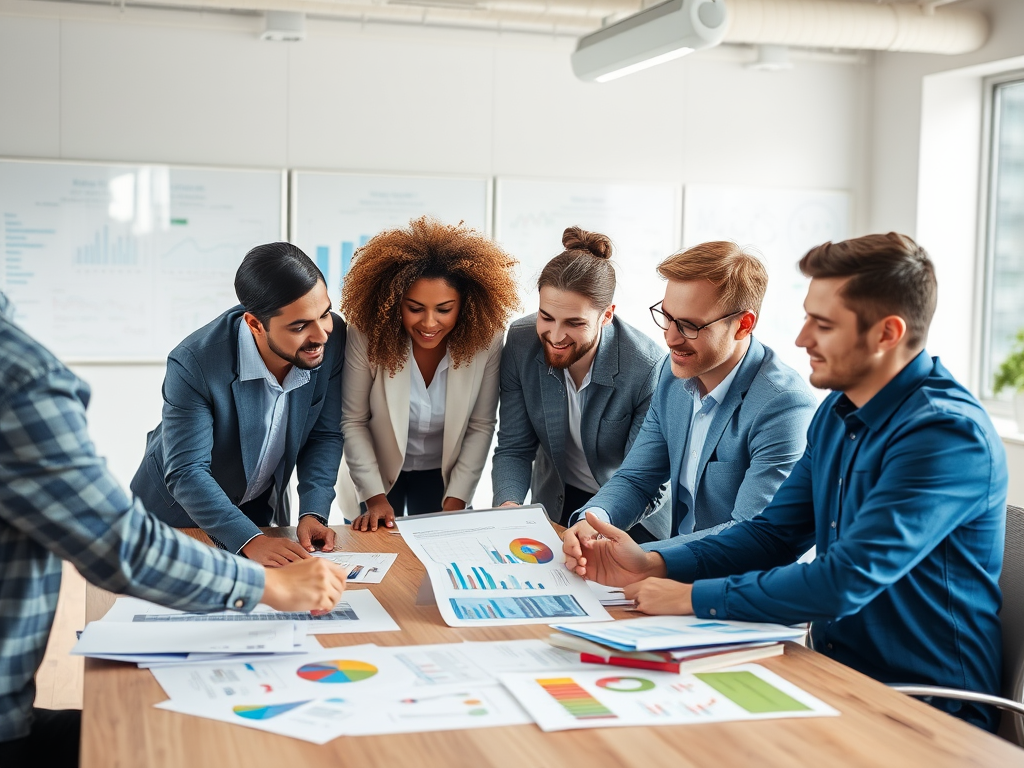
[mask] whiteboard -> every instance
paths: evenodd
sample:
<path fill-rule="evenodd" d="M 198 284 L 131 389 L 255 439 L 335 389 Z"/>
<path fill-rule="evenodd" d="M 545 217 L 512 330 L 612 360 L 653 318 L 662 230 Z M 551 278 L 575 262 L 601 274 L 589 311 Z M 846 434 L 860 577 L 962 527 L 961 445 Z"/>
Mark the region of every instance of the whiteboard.
<path fill-rule="evenodd" d="M 327 282 L 332 306 L 338 306 L 342 281 L 349 268 L 354 252 L 375 234 L 385 229 L 404 227 L 413 219 L 425 215 L 432 216 L 446 223 L 456 225 L 461 221 L 482 233 L 488 233 L 490 194 L 489 179 L 475 178 L 349 174 L 306 171 L 293 171 L 291 177 L 291 241 L 316 261 Z"/>
<path fill-rule="evenodd" d="M 256 244 L 280 240 L 283 234 L 283 172 L 274 171 L 211 169 L 155 165 L 99 164 L 0 160 L 0 226 L 5 256 L 0 285 L 15 306 L 14 320 L 67 362 L 161 362 L 184 337 L 238 302 L 233 289 L 234 273 L 245 254 Z"/>
<path fill-rule="evenodd" d="M 663 332 L 652 321 L 648 308 L 664 296 L 664 284 L 655 271 L 656 265 L 677 250 L 680 243 L 680 191 L 677 185 L 601 182 L 544 181 L 502 178 L 497 180 L 495 237 L 499 243 L 520 260 L 519 278 L 525 313 L 535 312 L 538 304 L 536 281 L 545 264 L 563 251 L 561 240 L 564 229 L 574 225 L 607 235 L 612 241 L 617 284 L 615 299 L 617 315 L 661 343 L 664 339 Z"/>
<path fill-rule="evenodd" d="M 769 273 L 769 284 L 755 332 L 756 337 L 770 347 L 788 364 L 807 378 L 810 372 L 807 354 L 794 344 L 803 322 L 803 303 L 809 281 L 800 272 L 796 263 L 810 248 L 828 241 L 840 241 L 850 237 L 850 194 L 844 191 L 732 187 L 715 185 L 686 185 L 684 192 L 683 242 L 686 248 L 706 241 L 731 240 L 745 247 L 751 247 L 763 257 Z"/>

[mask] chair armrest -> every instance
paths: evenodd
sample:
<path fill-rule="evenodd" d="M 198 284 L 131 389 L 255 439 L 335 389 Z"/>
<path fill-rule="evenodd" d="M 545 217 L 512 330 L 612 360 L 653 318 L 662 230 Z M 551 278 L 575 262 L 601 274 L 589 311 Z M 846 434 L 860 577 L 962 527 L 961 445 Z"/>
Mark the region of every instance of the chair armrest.
<path fill-rule="evenodd" d="M 1024 717 L 1024 704 L 1002 697 L 957 689 L 938 686 L 910 684 L 888 684 L 890 688 L 910 696 L 920 697 L 931 696 L 967 701 L 994 706 Z"/>

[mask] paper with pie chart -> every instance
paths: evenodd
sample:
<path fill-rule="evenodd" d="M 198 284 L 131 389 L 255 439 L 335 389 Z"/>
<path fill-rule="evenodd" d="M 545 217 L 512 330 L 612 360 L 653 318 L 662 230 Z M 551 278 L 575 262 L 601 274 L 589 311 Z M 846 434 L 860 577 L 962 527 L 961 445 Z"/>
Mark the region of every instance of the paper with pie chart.
<path fill-rule="evenodd" d="M 545 731 L 626 726 L 672 725 L 734 721 L 834 716 L 840 712 L 758 664 L 747 664 L 716 671 L 686 675 L 625 669 L 620 672 L 611 667 L 596 671 L 575 671 L 562 674 L 508 674 L 499 676 L 502 683 Z"/>
<path fill-rule="evenodd" d="M 449 626 L 477 626 L 606 621 L 612 619 L 583 579 L 565 568 L 561 543 L 541 505 L 526 506 L 401 518 L 397 523 L 400 532 L 412 551 L 425 566 L 441 616 Z"/>

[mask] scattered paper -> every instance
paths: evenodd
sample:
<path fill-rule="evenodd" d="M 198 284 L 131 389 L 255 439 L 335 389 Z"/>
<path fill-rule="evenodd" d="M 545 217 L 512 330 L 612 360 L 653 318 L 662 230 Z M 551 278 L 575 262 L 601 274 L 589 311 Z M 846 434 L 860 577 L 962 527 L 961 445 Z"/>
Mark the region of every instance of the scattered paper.
<path fill-rule="evenodd" d="M 591 590 L 598 598 L 602 605 L 607 607 L 614 606 L 635 606 L 635 601 L 625 598 L 623 588 L 606 586 L 593 581 L 588 580 L 587 583 Z"/>
<path fill-rule="evenodd" d="M 685 675 L 648 671 L 639 672 L 606 670 L 543 675 L 531 674 L 502 675 L 501 681 L 544 731 L 607 727 L 665 725 L 839 715 L 838 711 L 766 669 L 755 664 L 746 664 L 724 670 Z"/>
<path fill-rule="evenodd" d="M 377 584 L 381 582 L 389 569 L 398 557 L 397 553 L 336 552 L 315 552 L 313 555 L 347 567 L 347 582 L 354 583 Z"/>
<path fill-rule="evenodd" d="M 100 621 L 107 622 L 147 624 L 165 627 L 174 624 L 272 624 L 278 622 L 300 622 L 307 634 L 359 633 L 389 631 L 399 631 L 399 627 L 368 589 L 345 591 L 341 600 L 330 613 L 315 616 L 307 612 L 280 612 L 260 603 L 251 613 L 228 611 L 209 613 L 182 612 L 135 598 L 125 597 L 118 598 L 108 612 Z"/>
<path fill-rule="evenodd" d="M 157 654 L 198 652 L 211 653 L 266 653 L 293 652 L 297 633 L 302 634 L 294 622 L 257 625 L 213 624 L 182 624 L 160 625 L 144 623 L 115 623 L 93 622 L 88 625 L 71 651 L 72 655 L 90 656 L 120 654 Z"/>
<path fill-rule="evenodd" d="M 565 568 L 561 543 L 540 505 L 448 514 L 437 514 L 403 518 L 396 522 L 405 541 L 426 568 L 441 616 L 451 626 L 514 625 L 559 622 L 607 621 L 611 618 L 582 578 Z"/>
<path fill-rule="evenodd" d="M 674 649 L 689 647 L 801 639 L 807 630 L 802 626 L 794 628 L 776 624 L 704 619 L 693 616 L 651 616 L 584 626 L 552 624 L 553 628 L 618 650 L 635 651 Z"/>

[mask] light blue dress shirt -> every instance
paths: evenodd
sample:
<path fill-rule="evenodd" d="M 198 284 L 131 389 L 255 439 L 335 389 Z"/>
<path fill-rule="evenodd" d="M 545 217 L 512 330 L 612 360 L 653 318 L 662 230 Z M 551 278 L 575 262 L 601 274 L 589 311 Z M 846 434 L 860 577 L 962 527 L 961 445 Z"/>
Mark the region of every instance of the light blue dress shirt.
<path fill-rule="evenodd" d="M 740 368 L 742 357 L 723 380 L 713 390 L 703 397 L 700 396 L 696 378 L 685 380 L 684 385 L 693 398 L 693 416 L 690 421 L 687 449 L 683 456 L 683 462 L 679 476 L 681 489 L 676 492 L 685 492 L 691 499 L 695 488 L 699 462 L 713 417 L 714 409 L 725 399 Z M 610 516 L 606 510 L 600 507 L 588 507 L 574 514 L 571 524 L 575 524 L 589 511 L 605 522 L 610 522 Z M 690 523 L 688 517 L 680 522 L 679 530 L 673 531 L 674 536 L 688 531 Z"/>
<path fill-rule="evenodd" d="M 246 492 L 240 503 L 244 504 L 266 491 L 273 479 L 278 476 L 286 445 L 289 402 L 288 393 L 310 382 L 310 372 L 293 365 L 281 384 L 269 370 L 260 355 L 254 338 L 246 323 L 242 321 L 239 325 L 238 347 L 239 351 L 239 380 L 262 380 L 265 385 L 263 389 L 264 431 L 259 460 L 248 482 Z"/>

